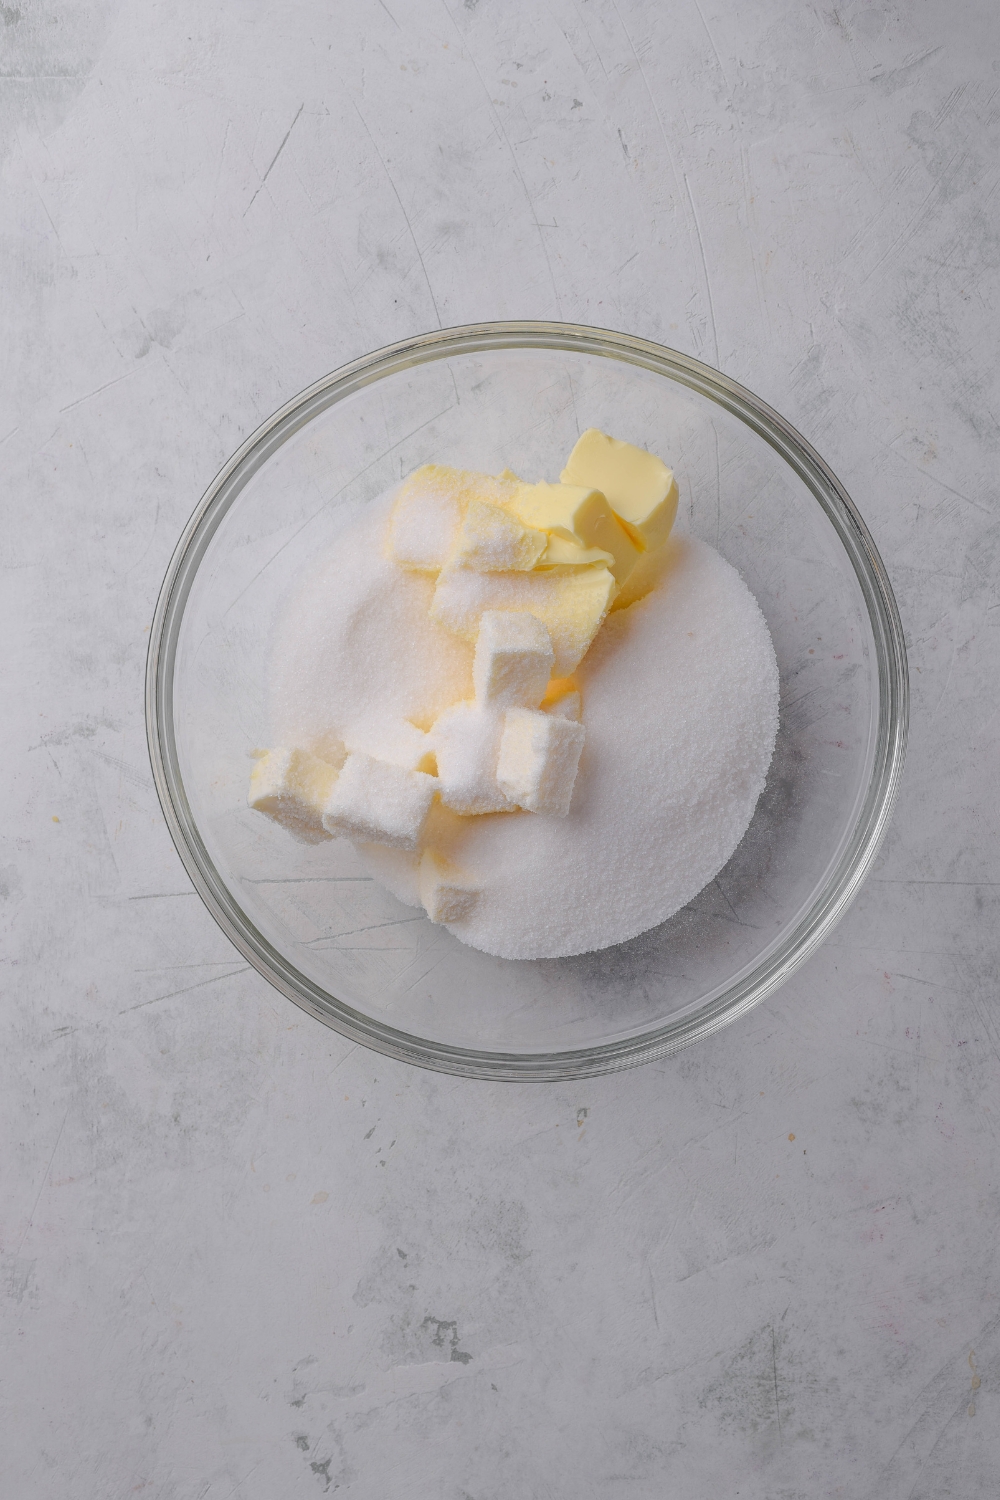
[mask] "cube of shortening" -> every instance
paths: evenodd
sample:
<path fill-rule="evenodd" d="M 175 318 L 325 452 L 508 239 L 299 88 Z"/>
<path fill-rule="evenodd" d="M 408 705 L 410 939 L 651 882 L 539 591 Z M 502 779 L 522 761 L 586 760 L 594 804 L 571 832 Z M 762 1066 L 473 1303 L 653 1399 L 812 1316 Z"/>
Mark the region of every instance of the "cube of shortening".
<path fill-rule="evenodd" d="M 441 925 L 457 921 L 470 914 L 476 903 L 480 892 L 461 873 L 434 851 L 426 850 L 421 859 L 418 878 L 421 901 L 431 921 Z"/>
<path fill-rule="evenodd" d="M 482 613 L 474 654 L 473 679 L 476 702 L 481 706 L 510 707 L 514 706 L 537 707 L 546 691 L 552 669 L 554 657 L 551 639 L 546 625 L 531 612 L 488 610 Z"/>
<path fill-rule="evenodd" d="M 512 801 L 524 810 L 561 817 L 568 813 L 585 736 L 584 725 L 537 710 L 512 708 L 507 711 L 498 757 L 497 780 L 500 787 Z"/>
<path fill-rule="evenodd" d="M 338 767 L 301 749 L 278 748 L 262 754 L 252 770 L 248 800 L 250 807 L 270 817 L 303 842 L 318 843 L 332 836 L 322 826 L 322 812 L 338 778 Z"/>
<path fill-rule="evenodd" d="M 442 802 L 454 812 L 467 816 L 514 810 L 514 806 L 498 787 L 496 777 L 497 756 L 503 727 L 503 710 L 491 705 L 484 707 L 474 702 L 459 702 L 443 712 L 430 731 L 437 764 L 438 784 Z"/>
<path fill-rule="evenodd" d="M 329 834 L 361 842 L 371 842 L 409 850 L 416 850 L 437 786 L 437 780 L 429 775 L 376 759 L 361 752 L 354 752 L 348 756 L 323 810 L 322 824 Z"/>

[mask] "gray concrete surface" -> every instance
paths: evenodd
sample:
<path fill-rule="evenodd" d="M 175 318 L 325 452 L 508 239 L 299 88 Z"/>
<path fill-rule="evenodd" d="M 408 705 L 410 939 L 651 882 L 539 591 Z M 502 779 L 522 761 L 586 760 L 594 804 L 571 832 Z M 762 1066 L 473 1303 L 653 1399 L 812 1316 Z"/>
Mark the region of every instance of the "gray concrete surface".
<path fill-rule="evenodd" d="M 997 358 L 1000 23 L 993 5 L 705 0 L 289 0 L 289 4 L 11 0 L 0 8 L 3 769 L 2 1311 L 2 1493 L 11 1500 L 306 1500 L 335 1492 L 360 1500 L 620 1500 L 987 1497 L 1000 1489 L 997 694 L 1000 635 Z M 903 799 L 877 869 L 832 941 L 771 1001 L 712 1041 L 660 1065 L 575 1086 L 495 1086 L 425 1074 L 354 1048 L 302 1015 L 239 961 L 189 888 L 161 821 L 145 757 L 141 691 L 146 634 L 159 581 L 186 515 L 227 454 L 275 407 L 336 364 L 413 331 L 505 315 L 564 318 L 629 330 L 692 352 L 750 385 L 804 430 L 852 490 L 885 556 L 905 620 L 915 701 Z"/>

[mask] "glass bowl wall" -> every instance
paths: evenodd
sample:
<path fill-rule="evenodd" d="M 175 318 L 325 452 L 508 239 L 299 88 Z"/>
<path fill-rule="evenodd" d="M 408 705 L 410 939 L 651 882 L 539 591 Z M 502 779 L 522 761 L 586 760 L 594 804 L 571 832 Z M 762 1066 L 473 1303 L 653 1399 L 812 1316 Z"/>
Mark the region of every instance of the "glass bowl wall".
<path fill-rule="evenodd" d="M 859 515 L 831 472 L 798 434 L 749 392 L 691 358 L 628 336 L 568 324 L 486 324 L 426 335 L 368 356 L 318 382 L 267 421 L 225 466 L 193 515 L 168 570 L 151 631 L 146 720 L 154 775 L 170 830 L 192 880 L 217 921 L 248 960 L 291 1000 L 357 1042 L 425 1066 L 475 1076 L 552 1079 L 603 1072 L 673 1051 L 735 1018 L 789 976 L 836 922 L 872 861 L 889 816 L 905 748 L 907 676 L 899 618 L 883 566 Z M 707 540 L 738 568 L 760 604 L 772 633 L 781 675 L 781 726 L 767 785 L 748 833 L 719 877 L 671 920 L 623 945 L 570 959 L 509 962 L 478 953 L 391 896 L 368 877 L 346 842 L 301 846 L 245 805 L 252 749 L 268 745 L 268 657 L 276 621 L 298 578 L 377 495 L 419 464 L 433 462 L 554 479 L 581 429 L 595 426 L 663 455 L 679 475 L 678 528 Z"/>

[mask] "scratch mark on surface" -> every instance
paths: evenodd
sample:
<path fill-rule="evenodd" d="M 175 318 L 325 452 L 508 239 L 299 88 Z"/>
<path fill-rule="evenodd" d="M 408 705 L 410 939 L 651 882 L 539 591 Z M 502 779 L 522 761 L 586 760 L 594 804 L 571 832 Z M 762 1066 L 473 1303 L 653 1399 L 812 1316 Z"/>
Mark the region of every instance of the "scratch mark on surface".
<path fill-rule="evenodd" d="M 750 254 L 758 300 L 758 306 L 769 335 L 771 330 L 769 313 L 764 296 L 751 222 L 751 194 L 749 190 L 751 185 L 751 163 L 747 147 L 741 143 L 740 150 L 741 173 L 743 194 L 746 217 L 747 243 Z"/>
<path fill-rule="evenodd" d="M 951 1396 L 955 1367 L 960 1354 L 948 1357 L 922 1389 L 918 1398 L 921 1403 L 920 1414 L 905 1434 L 880 1472 L 877 1493 L 887 1493 L 885 1481 L 893 1477 L 893 1471 L 896 1461 L 906 1448 L 910 1449 L 909 1460 L 922 1466 L 934 1451 L 952 1420 L 966 1405 L 965 1391 L 956 1407 Z M 932 1447 L 921 1455 L 916 1450 L 915 1437 L 929 1425 L 927 1419 L 936 1412 L 941 1421 Z M 993 1318 L 983 1326 L 976 1337 L 977 1344 L 992 1339 L 1000 1325 L 1000 1316 Z M 912 1497 L 918 1487 L 920 1477 L 919 1472 L 907 1497 Z M 902 1493 L 894 1484 L 895 1493 Z M 895 1478 L 900 1477 L 897 1468 Z"/>
<path fill-rule="evenodd" d="M 648 1257 L 647 1256 L 646 1267 L 646 1271 L 649 1284 L 650 1296 L 656 1329 L 659 1333 L 660 1327 L 655 1286 Z"/>
<path fill-rule="evenodd" d="M 992 512 L 989 507 L 980 504 L 948 484 L 937 476 L 924 469 L 904 452 L 897 448 L 892 444 L 888 444 L 889 449 L 922 476 L 930 480 L 951 495 L 984 514 L 992 516 Z"/>
<path fill-rule="evenodd" d="M 975 996 L 970 996 L 970 1001 L 985 1031 L 987 1040 L 996 1058 L 1000 1062 L 1000 1048 L 994 1034 L 991 1022 L 986 1013 Z"/>
<path fill-rule="evenodd" d="M 242 218 L 246 216 L 260 192 L 263 188 L 268 178 L 283 150 L 290 136 L 293 129 L 304 109 L 304 100 L 297 112 L 268 167 L 265 172 L 257 189 L 254 193 L 244 212 Z"/>
<path fill-rule="evenodd" d="M 688 177 L 686 173 L 683 178 L 693 217 L 702 266 L 706 289 L 709 315 L 713 338 L 715 365 L 719 365 L 719 350 L 718 335 L 713 298 L 706 254 L 699 219 L 692 194 Z"/>
<path fill-rule="evenodd" d="M 405 222 L 419 262 L 431 301 L 438 329 L 443 327 L 438 306 L 420 247 L 410 220 L 384 158 L 369 128 L 356 103 L 352 100 L 353 106 L 378 158 Z"/>
<path fill-rule="evenodd" d="M 712 883 L 716 887 L 730 911 L 733 919 L 739 926 L 751 926 L 740 918 L 732 902 L 721 885 L 720 881 L 717 876 Z"/>
<path fill-rule="evenodd" d="M 951 158 L 902 230 L 894 239 L 863 278 L 860 284 L 864 285 L 872 277 L 895 250 L 914 232 L 927 207 L 956 162 L 964 155 L 960 149 Z"/>
<path fill-rule="evenodd" d="M 151 778 L 138 771 L 122 759 L 97 748 L 92 748 L 92 752 L 95 756 L 113 769 L 118 771 L 122 779 L 140 790 L 147 791 L 153 790 L 153 784 Z"/>
<path fill-rule="evenodd" d="M 181 988 L 152 998 L 121 1010 L 117 1014 L 122 1015 L 158 1002 L 179 996 L 210 984 L 218 982 L 248 971 L 251 965 L 245 964 L 226 974 L 210 977 L 193 985 Z"/>
<path fill-rule="evenodd" d="M 129 370 L 122 375 L 94 390 L 84 396 L 77 399 L 60 409 L 60 414 L 72 409 L 117 384 L 129 378 L 135 371 Z"/>
<path fill-rule="evenodd" d="M 336 934 L 328 934 L 309 941 L 306 945 L 310 947 L 317 946 L 321 943 L 339 943 L 342 938 L 367 932 L 425 920 L 423 913 L 410 918 L 394 919 L 384 922 L 371 924 Z"/>
<path fill-rule="evenodd" d="M 727 83 L 726 73 L 717 47 L 702 10 L 699 0 L 693 0 L 696 9 L 715 56 L 718 67 L 724 83 Z"/>
<path fill-rule="evenodd" d="M 354 1044 L 348 1051 L 340 1061 L 335 1066 L 331 1071 L 331 1075 L 337 1071 L 338 1071 L 354 1052 L 359 1050 L 359 1044 Z"/>
<path fill-rule="evenodd" d="M 777 1373 L 776 1366 L 776 1343 L 773 1325 L 771 1329 L 772 1339 L 772 1367 L 774 1391 L 779 1442 L 780 1446 L 782 1439 L 780 1409 L 778 1395 Z"/>
<path fill-rule="evenodd" d="M 613 7 L 643 83 L 662 139 L 676 187 L 680 189 L 680 178 L 674 158 L 673 151 L 653 92 L 629 32 L 626 27 L 616 0 L 612 0 Z"/>
<path fill-rule="evenodd" d="M 885 877 L 871 877 L 871 884 L 953 886 L 980 888 L 1000 888 L 1000 882 L 992 881 L 936 880 L 917 878 L 901 878 L 893 879 Z"/>
<path fill-rule="evenodd" d="M 397 29 L 401 29 L 400 24 L 384 2 L 384 0 L 377 0 L 381 7 L 397 27 Z"/>
<path fill-rule="evenodd" d="M 233 959 L 228 959 L 224 961 L 207 961 L 167 965 L 138 967 L 133 970 L 134 973 L 163 973 L 186 969 L 194 969 L 206 967 L 227 967 L 231 965 Z"/>
<path fill-rule="evenodd" d="M 263 1459 L 260 1459 L 244 1477 L 235 1483 L 229 1493 L 223 1500 L 232 1500 L 232 1498 L 243 1486 L 252 1475 L 263 1463 Z"/>
<path fill-rule="evenodd" d="M 57 1150 L 68 1119 L 69 1108 L 68 1106 L 55 1142 L 30 1214 L 19 1244 L 17 1253 L 19 1257 L 32 1225 L 34 1216 L 47 1183 L 54 1159 Z"/>
<path fill-rule="evenodd" d="M 151 893 L 131 896 L 127 898 L 130 901 L 140 901 L 150 899 L 163 899 L 194 896 L 196 892 L 192 890 L 190 891 L 159 893 Z"/>
<path fill-rule="evenodd" d="M 485 95 L 497 130 L 510 156 L 514 171 L 525 197 L 541 246 L 548 271 L 557 312 L 561 320 L 562 315 L 561 302 L 547 243 L 532 200 L 519 165 L 514 148 L 493 103 L 492 98 L 471 50 L 467 54 Z M 443 6 L 464 47 L 464 38 L 447 4 L 442 0 Z"/>
<path fill-rule="evenodd" d="M 247 877 L 244 883 L 252 885 L 321 883 L 373 883 L 373 877 L 355 876 L 333 877 L 287 877 L 283 878 L 259 877 Z"/>

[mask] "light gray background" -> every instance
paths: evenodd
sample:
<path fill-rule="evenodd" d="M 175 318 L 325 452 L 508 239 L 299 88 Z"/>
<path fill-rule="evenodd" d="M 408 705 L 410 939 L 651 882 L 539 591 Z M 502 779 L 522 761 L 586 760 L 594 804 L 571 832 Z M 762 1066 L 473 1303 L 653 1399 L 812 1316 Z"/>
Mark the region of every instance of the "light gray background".
<path fill-rule="evenodd" d="M 997 927 L 998 376 L 1000 29 L 994 4 L 676 0 L 213 0 L 8 0 L 0 7 L 2 172 L 3 778 L 2 1309 L 3 1493 L 12 1500 L 268 1500 L 329 1495 L 437 1500 L 882 1497 L 886 1500 L 995 1496 L 1000 1483 Z M 347 1045 L 249 973 L 192 893 L 164 829 L 149 777 L 140 700 L 147 632 L 157 588 L 183 521 L 225 457 L 274 408 L 335 365 L 406 334 L 467 321 L 528 315 L 621 327 L 693 353 L 750 385 L 804 430 L 852 491 L 887 561 L 905 623 L 914 689 L 911 746 L 902 799 L 878 868 L 831 941 L 775 998 L 715 1039 L 663 1064 L 574 1086 L 490 1086 L 422 1073 Z"/>

